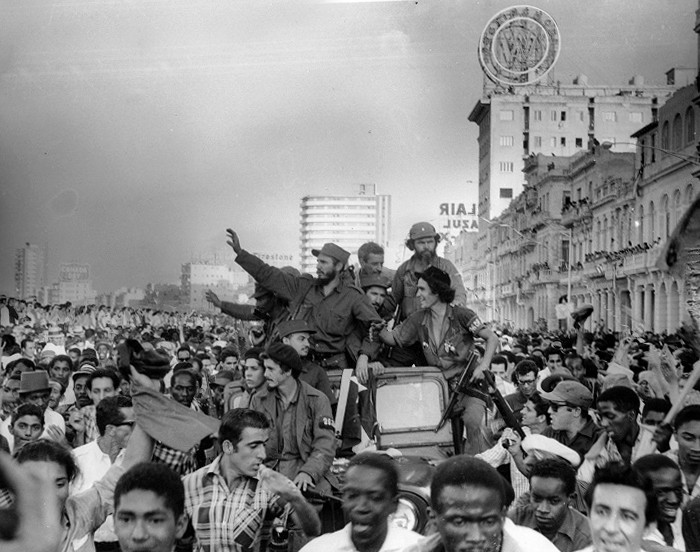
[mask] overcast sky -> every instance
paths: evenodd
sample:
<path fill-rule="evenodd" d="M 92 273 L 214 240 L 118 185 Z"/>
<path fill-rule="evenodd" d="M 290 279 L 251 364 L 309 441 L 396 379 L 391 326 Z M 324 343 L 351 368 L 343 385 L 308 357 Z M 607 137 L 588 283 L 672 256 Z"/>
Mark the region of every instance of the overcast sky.
<path fill-rule="evenodd" d="M 412 221 L 437 219 L 441 201 L 476 202 L 477 128 L 466 119 L 481 93 L 483 80 L 476 53 L 479 36 L 488 19 L 513 1 L 463 1 L 309 2 L 249 0 L 0 0 L 0 291 L 13 294 L 14 250 L 25 242 L 49 244 L 50 278 L 55 280 L 59 262 L 89 262 L 97 291 L 179 280 L 180 264 L 199 254 L 207 255 L 224 246 L 226 226 L 237 229 L 247 250 L 298 254 L 300 197 L 310 194 L 343 193 L 356 183 L 375 183 L 380 192 L 393 195 L 393 242 L 403 239 Z M 590 84 L 623 84 L 634 74 L 643 74 L 647 83 L 663 84 L 668 68 L 696 65 L 696 36 L 693 29 L 698 0 L 541 0 L 534 4 L 553 15 L 562 35 L 562 51 L 553 78 L 569 83 L 578 72 L 588 74 Z"/>

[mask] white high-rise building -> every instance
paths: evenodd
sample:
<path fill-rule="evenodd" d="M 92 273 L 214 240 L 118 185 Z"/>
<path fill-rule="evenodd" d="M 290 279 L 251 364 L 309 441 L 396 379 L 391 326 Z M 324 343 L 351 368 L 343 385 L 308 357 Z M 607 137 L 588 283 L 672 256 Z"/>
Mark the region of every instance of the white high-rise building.
<path fill-rule="evenodd" d="M 15 287 L 16 297 L 22 299 L 26 299 L 33 296 L 36 297 L 45 283 L 45 250 L 36 244 L 25 243 L 25 246 L 16 250 L 15 263 Z"/>
<path fill-rule="evenodd" d="M 301 272 L 315 273 L 316 260 L 312 253 L 312 249 L 319 249 L 327 242 L 335 243 L 354 255 L 363 243 L 373 241 L 384 247 L 388 247 L 391 206 L 391 195 L 377 195 L 375 184 L 360 184 L 355 187 L 353 194 L 333 196 L 306 196 L 301 199 Z"/>
<path fill-rule="evenodd" d="M 531 155 L 570 156 L 589 148 L 589 141 L 627 143 L 635 141 L 629 136 L 640 128 L 656 120 L 658 108 L 681 83 L 669 80 L 667 85 L 645 85 L 642 76 L 633 77 L 627 86 L 590 85 L 585 75 L 580 75 L 570 84 L 538 84 L 506 90 L 486 81 L 483 97 L 476 103 L 468 119 L 479 126 L 479 163 L 478 214 L 489 219 L 499 216 L 516 196 L 523 192 L 525 160 Z M 626 145 L 615 150 L 633 152 L 635 145 Z"/>

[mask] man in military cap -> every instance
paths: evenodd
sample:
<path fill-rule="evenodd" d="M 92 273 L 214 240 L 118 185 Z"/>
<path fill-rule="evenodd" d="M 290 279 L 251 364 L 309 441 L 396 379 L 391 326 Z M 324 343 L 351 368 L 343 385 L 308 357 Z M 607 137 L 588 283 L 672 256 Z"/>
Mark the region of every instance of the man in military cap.
<path fill-rule="evenodd" d="M 436 250 L 440 237 L 433 225 L 427 222 L 419 222 L 412 226 L 409 233 L 409 237 L 406 241 L 406 247 L 413 252 L 413 256 L 399 266 L 395 275 L 392 286 L 392 293 L 397 305 L 401 306 L 397 322 L 403 321 L 411 314 L 420 308 L 419 301 L 416 295 L 418 280 L 417 274 L 424 272 L 430 265 L 440 269 L 449 274 L 451 282 L 451 287 L 456 291 L 454 304 L 466 306 L 466 291 L 460 274 L 456 267 L 448 260 L 438 256 Z"/>
<path fill-rule="evenodd" d="M 307 383 L 327 396 L 331 404 L 337 402 L 332 390 L 326 371 L 308 358 L 311 349 L 310 338 L 315 332 L 310 326 L 306 320 L 297 319 L 283 322 L 278 326 L 278 332 L 283 344 L 289 345 L 296 351 L 300 358 L 302 363 L 302 368 L 298 379 Z"/>
<path fill-rule="evenodd" d="M 349 338 L 354 335 L 369 336 L 369 324 L 382 321 L 365 295 L 342 275 L 348 264 L 350 253 L 333 243 L 327 243 L 319 250 L 312 250 L 313 255 L 317 257 L 317 275 L 315 279 L 287 274 L 275 267 L 268 265 L 242 248 L 237 234 L 228 228 L 228 243 L 236 254 L 236 262 L 259 283 L 279 297 L 289 301 L 290 319 L 302 319 L 308 322 L 310 328 L 315 331 L 312 341 L 311 359 L 324 368 L 338 367 L 345 368 L 354 365 L 365 366 L 376 354 L 378 346 L 365 337 L 359 346 Z"/>

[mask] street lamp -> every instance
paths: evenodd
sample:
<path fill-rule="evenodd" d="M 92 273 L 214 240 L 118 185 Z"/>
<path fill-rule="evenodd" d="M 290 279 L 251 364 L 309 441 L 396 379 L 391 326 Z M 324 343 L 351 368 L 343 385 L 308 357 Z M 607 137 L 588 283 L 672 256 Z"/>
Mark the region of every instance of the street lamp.
<path fill-rule="evenodd" d="M 626 142 L 614 142 L 606 141 L 601 143 L 601 147 L 606 150 L 611 150 L 611 148 L 617 145 L 629 145 L 639 147 L 652 149 L 688 162 L 697 166 L 700 166 L 700 161 L 691 156 L 687 156 L 679 153 L 655 146 L 645 144 Z"/>

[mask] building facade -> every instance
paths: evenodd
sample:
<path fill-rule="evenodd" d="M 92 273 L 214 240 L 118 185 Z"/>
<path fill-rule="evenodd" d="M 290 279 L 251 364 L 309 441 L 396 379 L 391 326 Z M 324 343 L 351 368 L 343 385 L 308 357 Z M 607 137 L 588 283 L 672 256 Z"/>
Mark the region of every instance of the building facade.
<path fill-rule="evenodd" d="M 301 271 L 316 274 L 316 260 L 312 253 L 312 249 L 320 249 L 326 242 L 332 242 L 352 253 L 356 253 L 361 244 L 371 241 L 375 242 L 386 248 L 389 244 L 389 231 L 391 208 L 391 197 L 387 195 L 377 195 L 375 184 L 361 184 L 355 187 L 353 194 L 341 196 L 305 196 L 301 202 L 301 234 L 300 238 L 301 256 Z"/>
<path fill-rule="evenodd" d="M 485 85 L 484 97 L 477 102 L 468 119 L 479 126 L 479 159 L 478 210 L 480 215 L 488 219 L 499 216 L 523 189 L 524 183 L 523 173 L 524 161 L 529 155 L 539 153 L 561 157 L 570 156 L 589 147 L 589 142 L 629 142 L 630 135 L 641 127 L 655 120 L 657 109 L 678 85 L 646 86 L 642 77 L 636 75 L 627 86 L 589 86 L 587 77 L 582 74 L 569 85 L 535 85 L 506 90 L 494 85 Z M 667 81 L 672 82 L 672 76 L 667 76 Z M 633 146 L 625 151 L 634 151 Z"/>
<path fill-rule="evenodd" d="M 631 133 L 631 140 L 638 141 L 634 152 L 614 151 L 627 145 L 606 141 L 569 157 L 534 155 L 527 157 L 524 170 L 525 188 L 500 216 L 483 225 L 478 235 L 462 234 L 447 254 L 462 271 L 469 292 L 470 306 L 491 320 L 518 328 L 554 329 L 560 325 L 560 301 L 570 298 L 571 308 L 587 302 L 593 305 L 594 313 L 588 324 L 623 332 L 653 331 L 659 333 L 675 331 L 688 316 L 684 282 L 659 270 L 656 264 L 663 247 L 683 213 L 700 191 L 700 159 L 698 152 L 697 128 L 700 123 L 700 98 L 695 84 L 678 89 L 659 109 L 657 119 Z"/>
<path fill-rule="evenodd" d="M 181 266 L 181 302 L 190 309 L 198 311 L 216 311 L 207 301 L 205 295 L 206 291 L 210 290 L 217 294 L 222 300 L 231 300 L 238 289 L 246 285 L 251 277 L 241 269 L 234 270 L 229 266 L 213 262 L 200 261 L 187 263 Z"/>
<path fill-rule="evenodd" d="M 22 299 L 26 299 L 39 296 L 42 287 L 46 285 L 46 265 L 45 250 L 41 247 L 35 244 L 25 243 L 24 247 L 16 249 L 15 258 L 15 297 Z"/>

